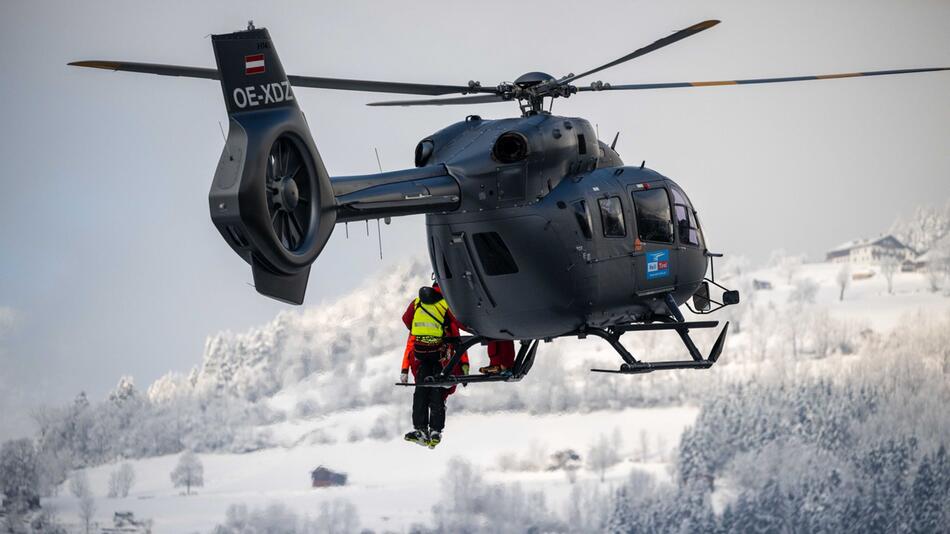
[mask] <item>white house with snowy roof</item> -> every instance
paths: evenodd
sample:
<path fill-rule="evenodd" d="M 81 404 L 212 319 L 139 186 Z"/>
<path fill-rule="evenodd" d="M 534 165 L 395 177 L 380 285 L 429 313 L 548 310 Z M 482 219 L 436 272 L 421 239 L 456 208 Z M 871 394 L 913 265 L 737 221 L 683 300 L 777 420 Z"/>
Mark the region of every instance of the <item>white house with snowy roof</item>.
<path fill-rule="evenodd" d="M 836 263 L 878 263 L 887 258 L 893 258 L 899 262 L 916 257 L 916 251 L 902 243 L 892 235 L 883 235 L 875 238 L 854 240 L 843 244 L 830 251 L 826 255 L 826 261 Z"/>

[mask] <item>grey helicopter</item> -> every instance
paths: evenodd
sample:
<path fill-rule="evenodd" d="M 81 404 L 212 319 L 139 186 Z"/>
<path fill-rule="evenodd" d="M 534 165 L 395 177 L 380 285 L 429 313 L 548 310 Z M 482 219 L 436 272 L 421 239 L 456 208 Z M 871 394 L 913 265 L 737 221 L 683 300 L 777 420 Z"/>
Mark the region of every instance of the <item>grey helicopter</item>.
<path fill-rule="evenodd" d="M 539 342 L 565 337 L 604 339 L 624 360 L 618 369 L 591 369 L 598 372 L 632 374 L 674 369 L 709 369 L 723 350 L 729 323 L 723 327 L 708 354 L 701 353 L 690 336 L 691 329 L 718 328 L 718 321 L 686 321 L 680 305 L 700 316 L 739 302 L 739 293 L 715 282 L 715 253 L 709 250 L 697 211 L 680 185 L 644 165 L 626 166 L 612 144 L 600 140 L 592 124 L 583 118 L 553 115 L 545 105 L 577 93 L 776 83 L 942 71 L 950 68 L 919 68 L 777 78 L 617 85 L 596 81 L 586 86 L 574 85 L 578 80 L 672 44 L 719 24 L 707 19 L 590 70 L 557 78 L 542 72 L 529 72 L 512 81 L 486 87 L 474 80 L 457 86 L 286 75 L 268 31 L 249 24 L 246 30 L 211 37 L 217 68 L 97 60 L 72 62 L 73 66 L 219 80 L 229 116 L 229 130 L 209 193 L 211 219 L 228 245 L 250 265 L 257 292 L 290 304 L 302 304 L 311 268 L 337 224 L 425 213 L 431 268 L 453 313 L 470 333 L 450 340 L 455 353 L 439 375 L 415 386 L 439 387 L 459 383 L 521 380 L 533 366 Z M 422 139 L 415 148 L 415 168 L 367 175 L 329 177 L 294 91 L 301 87 L 448 97 L 376 102 L 370 106 L 466 105 L 511 101 L 520 105 L 520 117 L 489 120 L 473 114 Z M 521 344 L 510 374 L 452 376 L 461 354 L 473 346 L 493 340 L 517 340 Z M 619 341 L 625 333 L 672 329 L 681 339 L 691 359 L 652 362 L 639 360 Z"/>

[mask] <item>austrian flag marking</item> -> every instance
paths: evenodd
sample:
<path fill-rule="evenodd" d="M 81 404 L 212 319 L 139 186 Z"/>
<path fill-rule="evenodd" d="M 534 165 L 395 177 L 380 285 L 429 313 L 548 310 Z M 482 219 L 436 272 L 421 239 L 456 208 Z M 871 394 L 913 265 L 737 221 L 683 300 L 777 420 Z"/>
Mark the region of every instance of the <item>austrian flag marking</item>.
<path fill-rule="evenodd" d="M 245 74 L 248 75 L 264 73 L 265 71 L 265 63 L 263 54 L 257 54 L 245 56 Z"/>

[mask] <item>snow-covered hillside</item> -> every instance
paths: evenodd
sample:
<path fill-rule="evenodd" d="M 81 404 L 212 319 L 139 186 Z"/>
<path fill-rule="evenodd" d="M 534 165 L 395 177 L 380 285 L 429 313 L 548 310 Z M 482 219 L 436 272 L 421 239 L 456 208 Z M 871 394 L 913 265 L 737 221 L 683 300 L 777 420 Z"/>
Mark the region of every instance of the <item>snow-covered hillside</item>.
<path fill-rule="evenodd" d="M 366 359 L 403 345 L 405 341 L 404 328 L 399 319 L 409 299 L 414 297 L 419 287 L 429 281 L 429 264 L 422 259 L 393 265 L 391 269 L 337 301 L 308 308 L 289 310 L 280 314 L 270 323 L 239 334 L 224 331 L 207 339 L 202 363 L 187 376 L 171 373 L 155 382 L 148 390 L 149 398 L 163 400 L 182 395 L 205 396 L 224 393 L 252 400 L 268 397 L 315 374 L 349 365 L 359 370 Z"/>

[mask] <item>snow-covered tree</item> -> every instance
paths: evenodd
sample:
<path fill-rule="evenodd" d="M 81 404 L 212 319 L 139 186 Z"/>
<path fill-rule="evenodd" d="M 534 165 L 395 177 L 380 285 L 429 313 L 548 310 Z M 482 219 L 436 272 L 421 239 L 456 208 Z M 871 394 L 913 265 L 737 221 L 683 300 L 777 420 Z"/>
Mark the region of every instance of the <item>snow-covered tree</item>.
<path fill-rule="evenodd" d="M 573 532 L 603 532 L 607 526 L 612 510 L 609 494 L 605 494 L 602 485 L 588 483 L 575 484 L 571 489 L 567 507 L 567 521 Z"/>
<path fill-rule="evenodd" d="M 193 452 L 189 450 L 182 453 L 176 466 L 169 476 L 175 487 L 186 487 L 186 495 L 190 494 L 191 487 L 203 487 L 204 483 L 203 472 L 203 465 L 199 457 Z"/>
<path fill-rule="evenodd" d="M 356 507 L 350 501 L 343 499 L 335 499 L 331 501 L 324 501 L 321 505 L 319 514 L 311 524 L 315 532 L 330 534 L 347 534 L 353 532 L 357 532 L 359 527 L 359 518 Z"/>
<path fill-rule="evenodd" d="M 586 460 L 588 468 L 598 473 L 602 483 L 604 481 L 606 470 L 620 462 L 620 457 L 617 451 L 618 444 L 613 443 L 611 439 L 605 434 L 601 434 L 590 446 L 586 456 Z"/>
<path fill-rule="evenodd" d="M 950 233 L 950 200 L 941 207 L 937 206 L 919 206 L 910 217 L 898 219 L 891 227 L 891 232 L 900 239 L 902 243 L 911 247 L 920 252 L 929 250 L 937 241 Z"/>
<path fill-rule="evenodd" d="M 791 304 L 801 306 L 814 303 L 819 287 L 815 281 L 809 278 L 803 278 L 795 281 L 793 288 L 788 297 Z"/>
<path fill-rule="evenodd" d="M 85 534 L 90 534 L 93 530 L 93 521 L 96 510 L 96 502 L 87 475 L 85 471 L 75 471 L 70 479 L 69 486 L 70 491 L 75 498 L 79 501 L 78 509 L 80 518 Z"/>
<path fill-rule="evenodd" d="M 928 258 L 925 273 L 931 291 L 938 291 L 950 273 L 950 235 L 949 235 L 935 242 L 931 249 L 927 253 Z"/>
<path fill-rule="evenodd" d="M 839 301 L 843 301 L 845 290 L 849 287 L 851 280 L 850 264 L 844 263 L 836 275 L 836 283 L 839 289 Z"/>
<path fill-rule="evenodd" d="M 5 442 L 0 450 L 0 490 L 11 502 L 16 503 L 21 507 L 29 506 L 30 502 L 38 498 L 39 492 L 39 476 L 37 467 L 36 452 L 31 441 L 25 438 Z"/>
<path fill-rule="evenodd" d="M 836 350 L 846 353 L 853 351 L 852 341 L 850 338 L 853 328 L 850 324 L 837 320 L 831 316 L 826 308 L 820 308 L 812 313 L 809 322 L 813 352 L 817 358 L 824 358 Z"/>
<path fill-rule="evenodd" d="M 435 532 L 493 533 L 510 534 L 529 532 L 564 532 L 564 526 L 546 505 L 543 492 L 525 492 L 519 485 L 491 484 L 486 483 L 477 468 L 467 461 L 457 457 L 449 460 L 442 482 L 441 499 L 432 507 Z M 429 531 L 423 529 L 414 531 Z"/>
<path fill-rule="evenodd" d="M 931 292 L 936 292 L 941 289 L 943 280 L 945 275 L 939 264 L 935 264 L 931 262 L 925 267 L 925 275 L 928 286 Z"/>
<path fill-rule="evenodd" d="M 123 498 L 127 497 L 135 481 L 135 472 L 133 466 L 127 462 L 123 464 L 110 473 L 108 491 L 108 497 L 113 498 L 119 497 Z"/>
<path fill-rule="evenodd" d="M 900 263 L 895 257 L 887 256 L 880 262 L 880 270 L 887 283 L 888 294 L 893 294 L 893 279 L 900 266 Z"/>
<path fill-rule="evenodd" d="M 60 449 L 48 448 L 38 448 L 37 453 L 37 466 L 39 481 L 39 491 L 42 496 L 53 496 L 57 495 L 61 484 L 68 478 L 69 472 L 73 465 L 69 451 Z"/>

